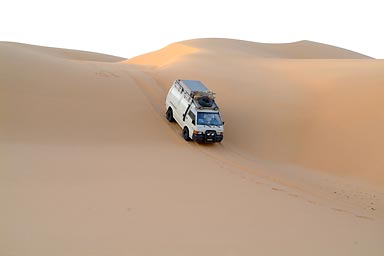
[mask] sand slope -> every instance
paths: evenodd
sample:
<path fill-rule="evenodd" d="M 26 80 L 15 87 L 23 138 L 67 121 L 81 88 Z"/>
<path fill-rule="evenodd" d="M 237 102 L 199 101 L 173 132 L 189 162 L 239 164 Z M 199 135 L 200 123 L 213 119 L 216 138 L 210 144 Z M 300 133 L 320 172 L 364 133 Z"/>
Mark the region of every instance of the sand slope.
<path fill-rule="evenodd" d="M 158 77 L 166 89 L 174 77 L 197 78 L 205 82 L 224 99 L 220 102 L 224 115 L 228 120 L 226 130 L 226 142 L 260 158 L 293 164 L 344 175 L 353 175 L 384 184 L 384 174 L 382 170 L 384 159 L 381 155 L 381 150 L 384 146 L 384 137 L 380 131 L 384 128 L 384 117 L 381 113 L 384 106 L 382 99 L 384 92 L 384 64 L 383 60 L 360 59 L 364 56 L 343 49 L 306 41 L 284 45 L 270 45 L 239 41 L 237 46 L 235 40 L 204 39 L 186 41 L 185 44 L 195 49 L 192 55 L 190 48 L 181 53 L 178 45 L 174 44 L 164 49 L 144 57 L 149 60 L 147 65 L 156 65 Z M 138 64 L 145 64 L 140 56 L 126 62 Z M 302 47 L 308 59 L 302 60 L 298 50 Z M 272 52 L 275 59 L 259 58 Z M 311 59 L 315 56 L 333 59 Z M 167 57 L 171 62 L 159 63 Z M 293 55 L 295 59 L 279 59 Z M 174 54 L 168 54 L 175 48 Z M 238 136 L 245 133 L 250 136 Z M 278 52 L 284 50 L 280 56 Z"/>
<path fill-rule="evenodd" d="M 289 44 L 273 45 L 222 39 L 200 39 L 175 43 L 161 50 L 128 60 L 102 54 L 40 47 L 11 43 L 0 43 L 0 198 L 3 216 L 0 220 L 0 255 L 256 255 L 382 255 L 384 251 L 383 172 L 384 163 L 381 156 L 384 141 L 383 131 L 384 62 L 343 49 L 307 41 Z M 223 144 L 206 146 L 183 142 L 178 125 L 167 123 L 164 117 L 164 100 L 171 81 L 178 78 L 199 79 L 216 92 L 226 124 L 225 137 Z"/>

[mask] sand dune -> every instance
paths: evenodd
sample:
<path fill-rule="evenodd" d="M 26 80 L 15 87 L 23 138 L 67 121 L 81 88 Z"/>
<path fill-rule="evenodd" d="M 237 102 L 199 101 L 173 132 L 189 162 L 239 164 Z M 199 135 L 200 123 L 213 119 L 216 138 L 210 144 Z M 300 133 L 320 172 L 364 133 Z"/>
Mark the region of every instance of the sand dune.
<path fill-rule="evenodd" d="M 300 42 L 289 46 L 256 44 L 240 41 L 236 47 L 236 40 L 222 40 L 212 39 L 186 41 L 186 45 L 196 47 L 192 55 L 189 49 L 182 53 L 177 50 L 177 62 L 156 65 L 151 61 L 145 64 L 158 66 L 157 75 L 166 90 L 174 77 L 197 78 L 208 83 L 224 100 L 221 104 L 225 115 L 229 120 L 226 131 L 230 140 L 225 141 L 244 150 L 254 156 L 280 162 L 289 163 L 338 174 L 355 176 L 384 184 L 384 175 L 382 171 L 384 164 L 380 149 L 384 147 L 384 137 L 380 131 L 384 128 L 384 115 L 380 114 L 383 107 L 384 83 L 384 64 L 383 60 L 359 59 L 363 56 L 343 49 L 310 42 Z M 302 44 L 308 58 L 310 55 L 333 59 L 279 59 L 285 56 L 298 56 L 297 52 Z M 165 57 L 177 45 L 171 45 L 163 50 L 145 56 L 148 60 L 158 60 L 157 56 Z M 260 59 L 259 57 L 271 53 L 271 49 L 275 49 L 275 59 Z M 139 63 L 140 56 L 126 62 Z M 287 50 L 280 55 L 276 51 Z M 244 133 L 251 136 L 237 136 Z M 168 59 L 176 59 L 174 54 Z"/>
<path fill-rule="evenodd" d="M 329 45 L 306 40 L 290 43 L 276 44 L 258 43 L 246 41 L 227 39 L 195 39 L 182 42 L 180 42 L 188 46 L 200 47 L 206 51 L 220 52 L 226 54 L 231 53 L 236 55 L 243 54 L 247 57 L 272 58 L 303 59 L 371 59 L 371 57 L 345 49 Z"/>
<path fill-rule="evenodd" d="M 209 54 L 214 55 L 208 57 L 215 58 L 222 55 L 227 56 L 227 61 L 231 57 L 247 59 L 254 58 L 285 59 L 372 59 L 372 58 L 359 53 L 337 47 L 310 41 L 301 41 L 292 43 L 278 44 L 274 44 L 258 43 L 246 41 L 227 39 L 194 39 L 172 44 L 160 50 L 150 53 L 138 56 L 127 61 L 130 63 L 158 66 L 162 66 L 173 61 L 182 56 L 197 52 L 203 52 L 207 58 Z"/>
<path fill-rule="evenodd" d="M 18 55 L 32 55 L 36 58 L 42 58 L 45 54 L 48 58 L 55 57 L 72 60 L 87 61 L 110 62 L 116 62 L 124 60 L 124 58 L 109 55 L 77 50 L 65 49 L 32 45 L 10 42 L 0 42 L 0 50 L 2 51 L 1 55 L 10 55 L 14 58 L 17 58 Z"/>
<path fill-rule="evenodd" d="M 0 198 L 3 216 L 0 221 L 0 255 L 228 255 L 382 255 L 384 251 L 383 173 L 384 161 L 381 153 L 384 146 L 383 128 L 384 62 L 342 48 L 306 41 L 288 44 L 266 44 L 224 39 L 196 39 L 172 44 L 160 50 L 127 60 L 117 57 L 87 52 L 42 47 L 4 42 L 0 46 Z M 171 81 L 178 78 L 201 80 L 216 92 L 226 124 L 224 143 L 206 146 L 182 141 L 179 126 L 167 122 L 164 117 L 164 100 Z"/>

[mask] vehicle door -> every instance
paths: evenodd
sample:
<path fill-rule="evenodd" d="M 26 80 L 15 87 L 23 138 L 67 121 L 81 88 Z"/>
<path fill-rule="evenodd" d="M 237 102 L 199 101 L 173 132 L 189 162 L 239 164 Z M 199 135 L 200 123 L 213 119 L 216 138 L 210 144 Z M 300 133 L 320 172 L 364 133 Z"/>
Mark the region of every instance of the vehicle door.
<path fill-rule="evenodd" d="M 191 109 L 185 117 L 185 123 L 188 128 L 190 132 L 191 135 L 195 129 L 196 131 L 196 115 L 193 111 L 193 109 Z"/>

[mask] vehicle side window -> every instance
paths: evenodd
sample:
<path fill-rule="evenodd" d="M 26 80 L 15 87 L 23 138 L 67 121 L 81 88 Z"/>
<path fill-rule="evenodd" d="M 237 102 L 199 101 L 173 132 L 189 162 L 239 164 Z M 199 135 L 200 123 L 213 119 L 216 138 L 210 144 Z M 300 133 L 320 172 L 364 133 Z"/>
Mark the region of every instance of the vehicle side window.
<path fill-rule="evenodd" d="M 195 114 L 191 111 L 189 111 L 189 114 L 188 114 L 192 120 L 195 120 Z"/>
<path fill-rule="evenodd" d="M 181 93 L 183 92 L 183 88 L 178 84 L 175 84 L 176 89 Z"/>
<path fill-rule="evenodd" d="M 176 95 L 176 92 L 177 90 L 174 86 L 171 91 L 172 94 L 175 95 Z"/>
<path fill-rule="evenodd" d="M 176 82 L 174 85 L 174 88 L 178 91 L 180 91 L 180 84 L 179 86 Z"/>

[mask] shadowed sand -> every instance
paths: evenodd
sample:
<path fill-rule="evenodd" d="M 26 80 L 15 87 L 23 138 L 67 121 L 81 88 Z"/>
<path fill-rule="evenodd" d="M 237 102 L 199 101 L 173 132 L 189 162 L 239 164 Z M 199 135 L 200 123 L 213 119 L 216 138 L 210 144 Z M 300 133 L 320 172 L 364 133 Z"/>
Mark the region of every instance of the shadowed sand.
<path fill-rule="evenodd" d="M 225 39 L 196 39 L 172 44 L 160 50 L 127 60 L 118 57 L 79 51 L 41 47 L 0 41 L 0 197 L 2 217 L 0 221 L 0 255 L 300 255 L 384 255 L 384 179 L 382 150 L 384 146 L 384 102 L 384 62 L 344 49 L 308 41 L 285 44 L 265 44 Z M 202 80 L 215 93 L 226 124 L 223 144 L 200 145 L 183 141 L 180 128 L 164 119 L 164 101 L 171 82 L 177 78 Z"/>

